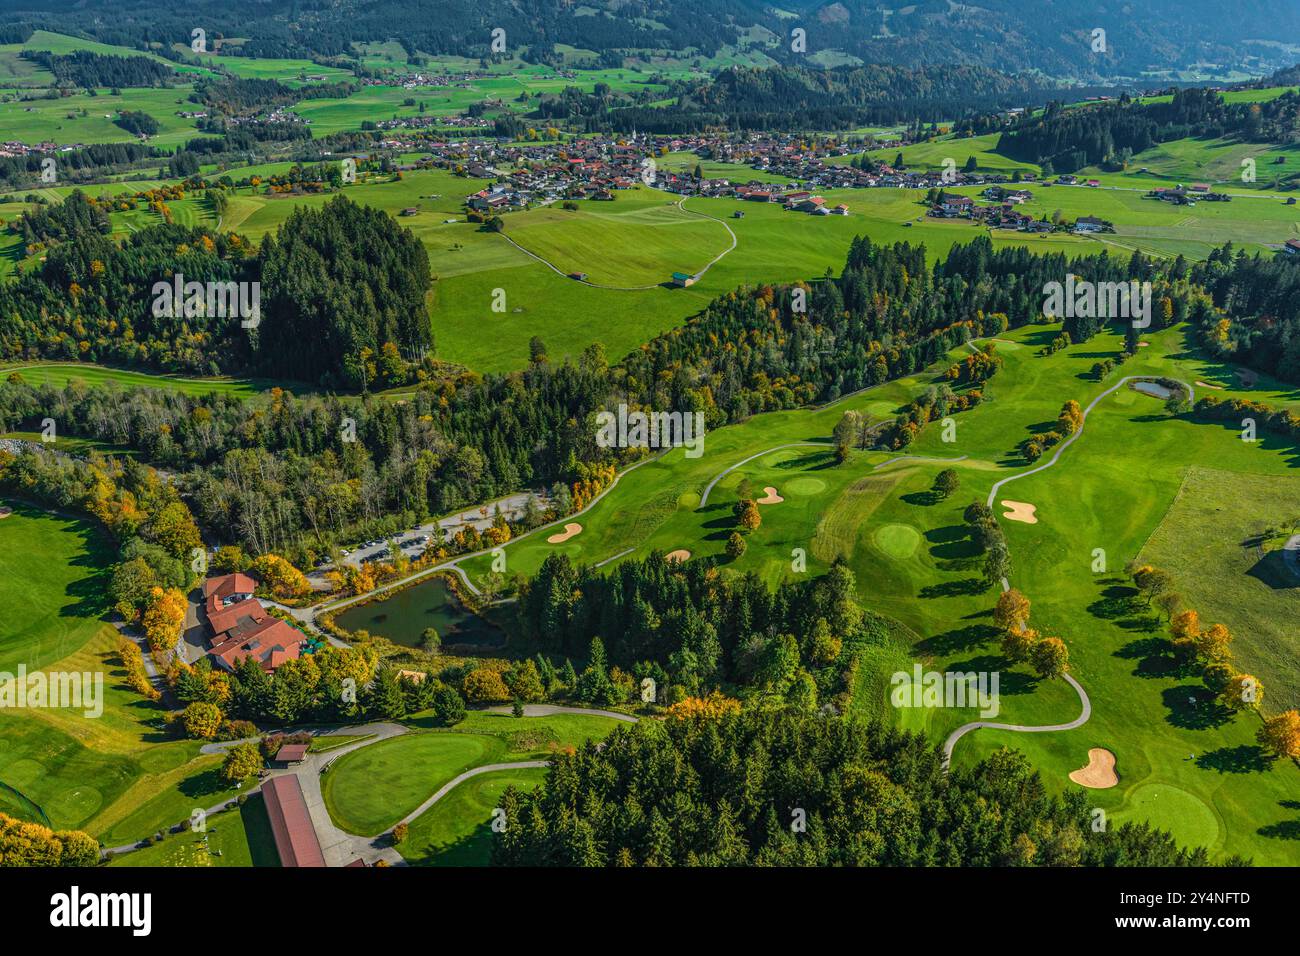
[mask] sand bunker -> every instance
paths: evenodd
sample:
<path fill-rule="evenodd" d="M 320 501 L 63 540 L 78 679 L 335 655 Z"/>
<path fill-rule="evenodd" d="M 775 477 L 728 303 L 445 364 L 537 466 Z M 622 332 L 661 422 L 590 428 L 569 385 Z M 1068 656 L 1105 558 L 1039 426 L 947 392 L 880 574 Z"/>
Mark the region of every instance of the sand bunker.
<path fill-rule="evenodd" d="M 548 543 L 556 544 L 565 542 L 580 533 L 583 529 L 582 525 L 575 523 L 567 523 L 563 531 L 552 535 L 547 538 Z"/>
<path fill-rule="evenodd" d="M 1119 780 L 1115 770 L 1115 755 L 1105 748 L 1091 748 L 1088 753 L 1089 761 L 1085 767 L 1068 773 L 1070 780 L 1085 787 L 1096 789 L 1104 789 L 1116 786 Z"/>
<path fill-rule="evenodd" d="M 1195 384 L 1198 386 L 1217 390 L 1221 390 L 1225 386 L 1212 384 L 1201 380 L 1196 380 Z"/>
<path fill-rule="evenodd" d="M 1149 347 L 1150 342 L 1141 341 L 1137 343 L 1139 348 Z"/>
<path fill-rule="evenodd" d="M 763 489 L 765 493 L 763 497 L 756 500 L 756 504 L 761 505 L 769 505 L 783 502 L 785 499 L 779 495 L 777 489 L 771 486 L 768 486 Z"/>
<path fill-rule="evenodd" d="M 0 519 L 9 517 L 12 513 L 12 508 L 5 506 L 0 506 Z"/>
<path fill-rule="evenodd" d="M 683 563 L 691 557 L 691 551 L 683 549 L 677 549 L 665 555 L 665 561 L 672 563 Z"/>
<path fill-rule="evenodd" d="M 1004 500 L 999 503 L 1005 508 L 1009 509 L 1003 516 L 1008 519 L 1029 524 L 1039 523 L 1036 514 L 1036 506 L 1028 503 L 1008 500 Z"/>

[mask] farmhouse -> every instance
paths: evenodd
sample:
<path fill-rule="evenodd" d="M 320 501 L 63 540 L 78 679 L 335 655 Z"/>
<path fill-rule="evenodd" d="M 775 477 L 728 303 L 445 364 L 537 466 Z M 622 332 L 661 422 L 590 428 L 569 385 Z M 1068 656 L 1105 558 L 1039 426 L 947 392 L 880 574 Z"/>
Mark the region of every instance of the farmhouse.
<path fill-rule="evenodd" d="M 673 272 L 671 279 L 672 284 L 677 287 L 686 287 L 692 285 L 696 280 L 695 276 L 681 272 Z"/>
<path fill-rule="evenodd" d="M 1300 256 L 1300 239 L 1288 239 L 1282 249 L 1288 254 L 1295 256 Z"/>
<path fill-rule="evenodd" d="M 970 197 L 958 195 L 945 195 L 938 207 L 941 214 L 947 217 L 954 217 L 969 213 L 975 203 Z"/>
<path fill-rule="evenodd" d="M 1077 219 L 1074 231 L 1077 233 L 1094 233 L 1104 231 L 1108 225 L 1106 221 L 1097 217 L 1089 216 L 1081 216 Z"/>
<path fill-rule="evenodd" d="M 204 599 L 203 608 L 208 628 L 209 655 L 219 667 L 230 670 L 242 659 L 252 656 L 265 671 L 272 671 L 286 661 L 300 657 L 303 634 L 283 621 L 268 614 L 258 599 L 253 595 L 257 582 L 242 572 L 206 579 L 203 586 Z"/>

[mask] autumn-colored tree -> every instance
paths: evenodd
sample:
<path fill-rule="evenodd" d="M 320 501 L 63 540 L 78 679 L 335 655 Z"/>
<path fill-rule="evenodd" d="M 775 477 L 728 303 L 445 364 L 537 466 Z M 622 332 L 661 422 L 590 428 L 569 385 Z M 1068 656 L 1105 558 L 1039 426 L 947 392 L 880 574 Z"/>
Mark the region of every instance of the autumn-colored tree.
<path fill-rule="evenodd" d="M 185 596 L 180 590 L 173 588 L 166 589 L 155 586 L 150 591 L 142 618 L 142 624 L 151 649 L 158 652 L 164 652 L 174 647 L 180 636 L 180 630 L 185 618 L 187 604 Z"/>
<path fill-rule="evenodd" d="M 1013 663 L 1028 661 L 1038 641 L 1038 632 L 1027 627 L 1017 630 L 1009 630 L 1004 632 L 1001 642 L 1001 651 L 1004 657 Z"/>
<path fill-rule="evenodd" d="M 1266 720 L 1261 728 L 1257 731 L 1256 739 L 1266 750 L 1278 757 L 1300 758 L 1300 713 L 1295 709 L 1290 709 Z"/>
<path fill-rule="evenodd" d="M 740 701 L 723 695 L 715 690 L 707 697 L 685 697 L 667 708 L 667 713 L 670 718 L 683 720 L 697 718 L 718 719 L 731 714 L 738 714 L 741 709 Z"/>
<path fill-rule="evenodd" d="M 737 502 L 733 509 L 740 527 L 748 531 L 756 530 L 761 524 L 761 515 L 757 504 L 752 500 L 745 499 Z"/>
<path fill-rule="evenodd" d="M 1170 624 L 1170 632 L 1174 649 L 1177 655 L 1184 660 L 1189 660 L 1195 655 L 1197 648 L 1197 640 L 1200 635 L 1200 625 L 1198 613 L 1194 610 L 1188 609 L 1174 616 Z"/>
<path fill-rule="evenodd" d="M 1023 629 L 1028 623 L 1030 611 L 1030 603 L 1026 597 L 1014 587 L 1000 593 L 993 614 L 994 623 L 1003 631 Z"/>
<path fill-rule="evenodd" d="M 1166 571 L 1146 564 L 1133 572 L 1133 579 L 1140 592 L 1146 595 L 1148 607 L 1156 596 L 1170 589 L 1173 585 L 1172 576 Z"/>
<path fill-rule="evenodd" d="M 743 556 L 746 551 L 747 545 L 743 537 L 737 532 L 732 532 L 729 536 L 726 545 L 725 551 L 730 559 L 736 560 Z"/>
<path fill-rule="evenodd" d="M 529 658 L 513 666 L 504 676 L 504 682 L 515 699 L 524 702 L 533 702 L 542 700 L 546 694 L 535 663 Z"/>
<path fill-rule="evenodd" d="M 1248 674 L 1235 674 L 1226 684 L 1218 699 L 1223 705 L 1233 710 L 1257 709 L 1264 695 L 1264 690 L 1257 678 Z"/>
<path fill-rule="evenodd" d="M 401 844 L 406 840 L 409 834 L 409 825 L 404 822 L 400 822 L 392 828 L 392 842 L 395 844 Z"/>
<path fill-rule="evenodd" d="M 246 779 L 261 770 L 263 766 L 263 758 L 258 746 L 253 743 L 239 743 L 227 750 L 220 772 L 222 779 L 227 783 L 232 785 Z"/>
<path fill-rule="evenodd" d="M 257 576 L 263 586 L 275 597 L 281 599 L 291 599 L 307 594 L 310 590 L 310 585 L 305 576 L 287 560 L 273 553 L 267 553 L 254 560 L 250 568 L 251 572 Z"/>
<path fill-rule="evenodd" d="M 1200 632 L 1195 639 L 1196 651 L 1199 658 L 1207 663 L 1222 663 L 1230 659 L 1231 655 L 1229 648 L 1232 636 L 1227 627 L 1220 623 L 1216 623 L 1206 630 Z"/>
<path fill-rule="evenodd" d="M 1061 430 L 1068 435 L 1078 431 L 1083 425 L 1084 417 L 1077 400 L 1067 400 L 1063 406 L 1058 419 Z"/>
<path fill-rule="evenodd" d="M 1063 676 L 1068 668 L 1068 650 L 1063 641 L 1054 637 L 1047 637 L 1037 642 L 1031 653 L 1031 663 L 1039 677 L 1043 679 L 1050 679 Z"/>
<path fill-rule="evenodd" d="M 55 831 L 45 826 L 0 813 L 0 866 L 13 867 L 91 867 L 99 862 L 100 849 L 98 841 L 82 831 Z"/>
<path fill-rule="evenodd" d="M 223 720 L 222 710 L 216 705 L 208 702 L 197 701 L 188 705 L 183 712 L 182 719 L 185 730 L 189 737 L 201 739 L 211 739 L 215 737 Z"/>
<path fill-rule="evenodd" d="M 462 679 L 462 694 L 469 703 L 484 703 L 503 702 L 511 699 L 511 694 L 499 671 L 486 667 L 477 667 Z"/>

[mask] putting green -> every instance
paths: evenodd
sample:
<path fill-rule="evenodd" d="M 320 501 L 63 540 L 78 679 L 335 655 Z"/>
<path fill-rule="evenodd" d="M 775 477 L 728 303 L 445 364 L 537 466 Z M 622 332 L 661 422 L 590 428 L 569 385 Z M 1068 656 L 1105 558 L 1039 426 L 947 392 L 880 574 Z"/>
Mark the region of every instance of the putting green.
<path fill-rule="evenodd" d="M 55 818 L 80 819 L 88 819 L 102 805 L 103 799 L 99 790 L 93 787 L 83 785 L 60 792 L 47 802 L 46 811 Z"/>
<path fill-rule="evenodd" d="M 1171 833 L 1181 846 L 1204 846 L 1212 850 L 1221 844 L 1222 834 L 1218 816 L 1205 802 L 1184 789 L 1166 783 L 1144 783 L 1135 787 L 1128 793 L 1124 806 L 1113 814 L 1116 823 L 1132 820 L 1144 820 Z"/>
<path fill-rule="evenodd" d="M 874 418 L 882 418 L 893 417 L 897 412 L 898 404 L 893 402 L 879 400 L 870 402 L 865 406 L 865 410 Z"/>
<path fill-rule="evenodd" d="M 873 538 L 876 545 L 879 549 L 891 557 L 901 559 L 909 557 L 916 551 L 921 539 L 920 533 L 910 525 L 893 523 L 880 526 L 875 532 Z"/>
<path fill-rule="evenodd" d="M 782 490 L 785 495 L 811 496 L 823 492 L 826 488 L 826 482 L 819 478 L 808 476 L 801 476 L 788 480 Z"/>

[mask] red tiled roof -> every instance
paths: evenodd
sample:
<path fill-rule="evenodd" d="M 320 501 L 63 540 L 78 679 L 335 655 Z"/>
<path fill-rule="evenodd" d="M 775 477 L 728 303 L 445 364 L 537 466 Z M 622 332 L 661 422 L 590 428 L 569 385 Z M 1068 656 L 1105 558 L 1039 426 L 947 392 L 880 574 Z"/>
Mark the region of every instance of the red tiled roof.
<path fill-rule="evenodd" d="M 302 760 L 306 756 L 309 746 L 308 744 L 298 743 L 288 743 L 281 746 L 277 752 L 274 759 L 278 762 L 296 762 Z"/>
<path fill-rule="evenodd" d="M 246 619 L 224 634 L 219 636 L 221 640 L 210 648 L 210 654 L 227 667 L 232 669 L 236 663 L 246 657 L 254 657 L 264 669 L 273 670 L 285 661 L 299 658 L 302 634 L 282 620 L 266 616 L 259 621 L 248 623 Z"/>
<path fill-rule="evenodd" d="M 325 860 L 307 808 L 301 786 L 296 776 L 284 775 L 269 780 L 261 787 L 275 843 L 283 867 L 325 867 Z"/>

